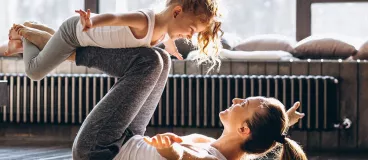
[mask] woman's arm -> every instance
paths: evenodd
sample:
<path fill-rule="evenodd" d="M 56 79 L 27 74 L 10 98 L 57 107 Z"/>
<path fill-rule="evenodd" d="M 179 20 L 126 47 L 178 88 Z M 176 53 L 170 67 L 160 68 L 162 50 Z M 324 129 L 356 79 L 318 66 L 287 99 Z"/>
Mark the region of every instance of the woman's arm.
<path fill-rule="evenodd" d="M 297 123 L 299 120 L 299 119 L 303 118 L 305 114 L 303 113 L 298 112 L 297 109 L 299 108 L 300 104 L 300 102 L 297 102 L 287 111 L 288 121 L 289 119 L 288 123 L 288 127 L 287 125 L 286 130 L 285 132 L 287 133 L 290 127 Z"/>
<path fill-rule="evenodd" d="M 211 143 L 215 141 L 215 139 L 214 138 L 199 134 L 190 134 L 192 135 L 182 136 L 183 141 L 186 142 L 191 143 L 189 142 L 196 143 Z"/>
<path fill-rule="evenodd" d="M 151 138 L 147 138 L 147 137 L 144 138 L 145 142 L 155 147 L 159 154 L 163 157 L 169 160 L 190 159 L 207 160 L 217 160 L 217 158 L 213 156 L 208 154 L 208 152 L 201 152 L 191 148 L 192 147 L 186 147 L 182 145 L 178 144 L 182 142 L 182 139 L 174 134 L 170 133 L 166 133 L 164 134 L 159 134 Z"/>
<path fill-rule="evenodd" d="M 297 123 L 299 120 L 300 119 L 304 117 L 304 113 L 300 113 L 296 110 L 299 108 L 300 104 L 300 102 L 296 102 L 287 112 L 288 120 L 289 120 L 288 125 L 291 126 Z"/>

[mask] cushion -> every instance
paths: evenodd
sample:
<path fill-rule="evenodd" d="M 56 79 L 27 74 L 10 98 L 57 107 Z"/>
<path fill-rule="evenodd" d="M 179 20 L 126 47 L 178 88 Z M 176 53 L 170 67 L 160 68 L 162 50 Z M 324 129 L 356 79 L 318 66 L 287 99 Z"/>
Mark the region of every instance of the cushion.
<path fill-rule="evenodd" d="M 359 49 L 356 55 L 352 56 L 352 59 L 356 60 L 359 59 L 365 60 L 368 59 L 368 41 L 364 42 L 360 47 L 358 47 Z"/>
<path fill-rule="evenodd" d="M 295 51 L 294 56 L 303 59 L 345 59 L 353 55 L 357 52 L 356 48 L 352 45 L 338 38 L 327 36 L 311 36 L 302 40 L 295 45 Z"/>
<path fill-rule="evenodd" d="M 232 50 L 232 47 L 229 43 L 225 38 L 222 38 L 221 40 L 222 48 L 225 49 Z"/>
<path fill-rule="evenodd" d="M 221 41 L 224 49 L 233 50 L 233 48 L 241 42 L 241 38 L 236 34 L 233 33 L 225 32 L 222 37 Z"/>
<path fill-rule="evenodd" d="M 248 38 L 236 46 L 235 45 L 234 50 L 241 51 L 285 51 L 291 53 L 295 52 L 294 51 L 293 46 L 296 42 L 293 40 L 285 36 L 279 35 L 274 35 L 271 34 L 267 35 L 263 35 L 255 36 Z"/>
<path fill-rule="evenodd" d="M 188 41 L 184 39 L 177 39 L 175 42 L 177 48 L 179 52 L 179 53 L 183 55 L 183 58 L 187 57 L 187 56 L 189 53 L 190 52 L 197 49 L 196 45 L 195 45 L 190 41 Z"/>
<path fill-rule="evenodd" d="M 283 51 L 234 51 L 223 49 L 220 53 L 220 57 L 224 58 L 222 59 L 241 60 L 277 60 L 294 59 L 294 58 L 291 53 Z"/>

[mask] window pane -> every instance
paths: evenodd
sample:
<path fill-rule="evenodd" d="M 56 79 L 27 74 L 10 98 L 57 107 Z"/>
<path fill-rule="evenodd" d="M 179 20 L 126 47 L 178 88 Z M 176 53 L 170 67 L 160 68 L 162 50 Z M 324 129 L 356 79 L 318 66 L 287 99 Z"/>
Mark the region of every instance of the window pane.
<path fill-rule="evenodd" d="M 262 34 L 279 34 L 287 36 L 291 38 L 295 38 L 296 32 L 296 0 L 289 1 L 291 0 L 223 0 L 223 2 L 226 7 L 227 12 L 226 16 L 224 20 L 223 29 L 225 32 L 234 33 L 238 35 L 239 37 L 244 38 L 251 36 Z"/>
<path fill-rule="evenodd" d="M 116 8 L 117 8 L 116 5 L 116 0 L 100 0 L 99 3 L 99 13 L 108 13 L 115 12 Z"/>
<path fill-rule="evenodd" d="M 227 33 L 233 33 L 242 38 L 248 37 L 253 35 L 266 34 L 280 34 L 294 38 L 296 34 L 295 24 L 296 10 L 296 4 L 295 0 L 289 1 L 291 0 L 222 0 L 221 6 L 225 6 L 226 14 L 224 19 L 223 30 Z M 109 0 L 100 1 L 100 9 L 101 13 L 118 11 L 121 12 L 156 6 L 160 6 L 157 1 L 151 0 Z M 165 2 L 165 0 L 161 0 L 161 2 Z"/>
<path fill-rule="evenodd" d="M 119 0 L 100 0 L 99 3 L 99 7 L 100 5 L 99 11 L 100 13 L 115 12 L 125 12 L 129 11 L 142 9 L 147 8 L 157 8 L 156 4 L 157 4 L 164 1 L 162 0 Z"/>
<path fill-rule="evenodd" d="M 328 4 L 312 4 L 312 34 L 336 34 L 344 36 L 354 37 L 358 38 L 368 35 L 368 15 L 367 13 L 368 3 L 332 3 Z"/>
<path fill-rule="evenodd" d="M 43 23 L 55 29 L 57 29 L 65 19 L 69 17 L 74 15 L 74 11 L 77 9 L 84 9 L 84 0 L 1 0 L 1 5 L 3 9 L 0 12 L 0 22 L 1 20 L 0 27 L 1 30 L 0 35 L 0 40 L 4 41 L 8 39 L 7 34 L 9 29 L 13 23 L 22 23 L 26 21 L 35 21 Z"/>

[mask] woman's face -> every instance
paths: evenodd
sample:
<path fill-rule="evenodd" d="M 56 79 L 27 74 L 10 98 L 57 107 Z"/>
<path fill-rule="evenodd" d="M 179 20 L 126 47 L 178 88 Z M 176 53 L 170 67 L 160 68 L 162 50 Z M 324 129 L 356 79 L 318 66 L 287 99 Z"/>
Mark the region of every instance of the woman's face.
<path fill-rule="evenodd" d="M 227 130 L 231 130 L 235 131 L 239 128 L 240 128 L 244 127 L 244 123 L 247 119 L 251 118 L 253 114 L 258 110 L 256 109 L 260 109 L 262 102 L 266 101 L 266 98 L 262 97 L 251 97 L 246 99 L 234 98 L 230 107 L 224 111 L 220 112 L 219 116 L 222 123 L 226 131 Z"/>

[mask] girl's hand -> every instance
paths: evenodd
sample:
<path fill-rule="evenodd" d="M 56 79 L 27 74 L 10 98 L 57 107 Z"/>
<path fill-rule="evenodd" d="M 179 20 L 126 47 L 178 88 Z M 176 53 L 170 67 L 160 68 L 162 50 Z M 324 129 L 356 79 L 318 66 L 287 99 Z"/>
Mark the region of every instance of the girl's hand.
<path fill-rule="evenodd" d="M 183 142 L 182 138 L 172 133 L 166 133 L 164 134 L 158 134 L 155 136 L 151 138 L 147 137 L 144 137 L 144 141 L 150 145 L 156 148 L 157 150 L 161 150 L 170 148 L 174 143 L 179 143 Z"/>
<path fill-rule="evenodd" d="M 85 11 L 84 11 L 80 9 L 81 10 L 76 10 L 75 12 L 80 14 L 80 17 L 81 23 L 83 27 L 83 32 L 85 32 L 89 30 L 92 26 L 92 23 L 90 17 L 90 12 L 91 12 L 89 8 L 86 13 Z"/>
<path fill-rule="evenodd" d="M 173 39 L 170 39 L 164 42 L 165 47 L 165 49 L 170 55 L 174 56 L 180 60 L 183 60 L 183 58 L 181 54 L 179 53 L 175 43 Z"/>
<path fill-rule="evenodd" d="M 174 56 L 179 60 L 183 60 L 183 58 L 181 54 L 180 54 L 176 48 L 177 47 L 165 47 L 165 49 L 170 55 Z"/>
<path fill-rule="evenodd" d="M 181 54 L 177 51 L 173 52 L 169 52 L 169 53 L 177 58 L 179 59 L 177 60 L 183 60 L 182 54 Z"/>

